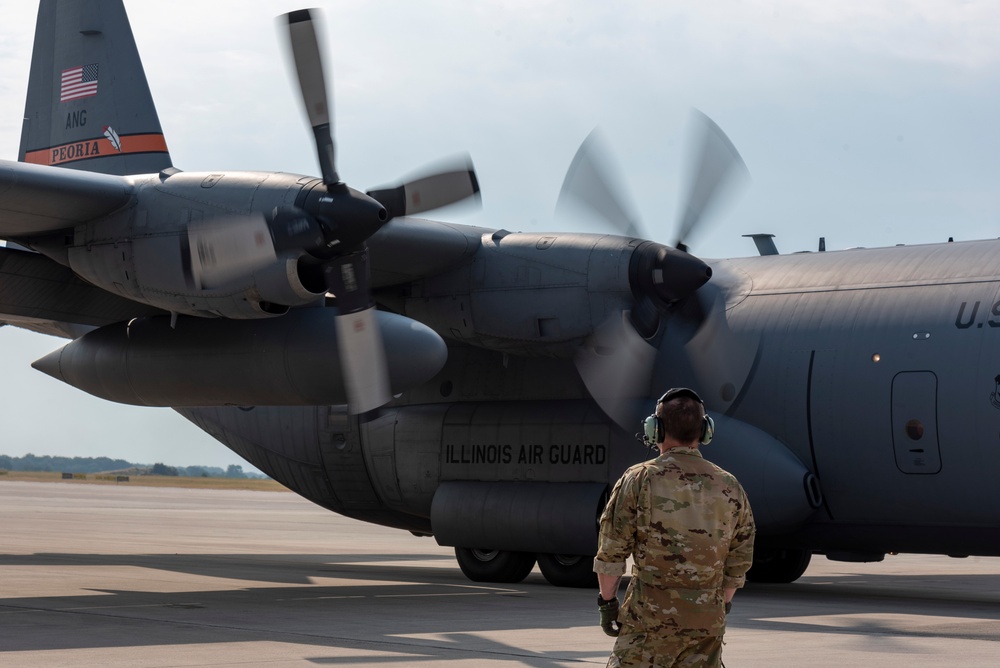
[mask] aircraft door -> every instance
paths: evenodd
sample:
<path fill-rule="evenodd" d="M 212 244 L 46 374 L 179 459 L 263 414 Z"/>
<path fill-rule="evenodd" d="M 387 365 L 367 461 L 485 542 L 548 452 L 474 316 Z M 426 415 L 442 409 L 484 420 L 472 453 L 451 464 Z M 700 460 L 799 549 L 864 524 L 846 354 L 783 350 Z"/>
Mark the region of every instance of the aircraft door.
<path fill-rule="evenodd" d="M 896 465 L 901 472 L 909 474 L 936 474 L 942 469 L 938 435 L 937 414 L 937 376 L 930 371 L 899 372 L 892 381 L 892 407 L 891 411 L 893 444 Z"/>

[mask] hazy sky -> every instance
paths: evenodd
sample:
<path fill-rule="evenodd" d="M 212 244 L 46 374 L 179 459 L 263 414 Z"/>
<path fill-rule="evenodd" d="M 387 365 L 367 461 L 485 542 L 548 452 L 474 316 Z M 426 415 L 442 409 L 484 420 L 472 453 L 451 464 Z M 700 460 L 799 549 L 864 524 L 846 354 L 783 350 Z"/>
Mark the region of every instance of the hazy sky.
<path fill-rule="evenodd" d="M 832 4 L 789 0 L 633 2 L 388 2 L 322 2 L 334 100 L 339 173 L 359 190 L 380 185 L 444 156 L 470 151 L 483 189 L 483 208 L 479 213 L 443 212 L 440 218 L 515 231 L 600 229 L 584 217 L 553 216 L 564 172 L 583 138 L 600 125 L 650 238 L 671 243 L 684 176 L 690 108 L 699 108 L 720 124 L 741 152 L 753 178 L 748 188 L 689 243 L 704 258 L 754 254 L 753 243 L 742 234 L 771 232 L 781 252 L 814 249 L 821 235 L 832 249 L 1000 237 L 1000 39 L 1000 3 L 947 0 L 840 0 Z M 278 41 L 274 15 L 302 6 L 286 0 L 125 2 L 175 166 L 188 171 L 269 170 L 317 174 L 314 150 Z M 31 370 L 30 362 L 62 344 L 59 340 L 0 327 L 0 454 L 107 455 L 179 465 L 243 463 L 237 456 L 169 410 L 116 407 Z M 0 157 L 16 159 L 36 9 L 31 2 L 8 3 L 0 29 Z"/>

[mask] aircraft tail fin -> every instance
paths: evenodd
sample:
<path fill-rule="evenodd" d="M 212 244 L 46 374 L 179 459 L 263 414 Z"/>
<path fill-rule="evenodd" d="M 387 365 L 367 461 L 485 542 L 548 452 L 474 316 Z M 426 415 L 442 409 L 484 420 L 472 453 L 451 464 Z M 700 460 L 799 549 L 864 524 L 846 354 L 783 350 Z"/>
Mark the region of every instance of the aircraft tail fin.
<path fill-rule="evenodd" d="M 18 161 L 118 175 L 155 173 L 172 166 L 171 160 L 122 0 L 41 0 L 37 21 Z"/>

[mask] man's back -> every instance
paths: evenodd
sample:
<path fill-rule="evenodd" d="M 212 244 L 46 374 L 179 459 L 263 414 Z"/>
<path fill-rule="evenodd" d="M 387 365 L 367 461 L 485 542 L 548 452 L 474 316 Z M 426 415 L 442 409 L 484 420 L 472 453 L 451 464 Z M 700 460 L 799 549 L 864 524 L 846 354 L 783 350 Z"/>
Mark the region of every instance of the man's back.
<path fill-rule="evenodd" d="M 703 458 L 696 447 L 674 447 L 655 459 L 635 465 L 624 474 L 613 491 L 601 520 L 600 550 L 596 560 L 607 563 L 623 562 L 630 556 L 634 557 L 633 582 L 623 610 L 626 626 L 650 633 L 681 633 L 692 636 L 715 636 L 724 633 L 724 589 L 741 586 L 752 561 L 754 525 L 746 495 L 735 477 Z"/>
<path fill-rule="evenodd" d="M 635 550 L 633 556 L 638 571 L 657 574 L 658 584 L 666 587 L 692 589 L 721 589 L 728 562 L 735 577 L 741 575 L 751 564 L 753 550 L 745 549 L 742 553 L 738 548 L 746 546 L 749 508 L 743 489 L 732 475 L 704 459 L 696 448 L 673 448 L 655 459 L 641 464 L 636 476 L 646 479 L 638 488 Z M 744 535 L 738 535 L 742 524 Z"/>

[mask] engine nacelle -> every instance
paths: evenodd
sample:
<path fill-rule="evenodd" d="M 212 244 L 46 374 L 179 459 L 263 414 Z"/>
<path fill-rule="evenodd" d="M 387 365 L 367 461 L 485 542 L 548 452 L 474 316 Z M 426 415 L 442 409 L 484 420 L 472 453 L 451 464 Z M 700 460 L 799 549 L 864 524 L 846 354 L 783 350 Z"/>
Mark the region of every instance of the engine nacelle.
<path fill-rule="evenodd" d="M 485 234 L 472 262 L 444 274 L 413 283 L 395 308 L 429 325 L 443 335 L 475 346 L 517 354 L 568 357 L 575 355 L 581 343 L 611 316 L 645 303 L 655 311 L 694 292 L 709 279 L 712 270 L 699 259 L 672 248 L 637 239 L 607 235 L 581 234 L 540 235 L 500 232 Z"/>
<path fill-rule="evenodd" d="M 347 402 L 337 344 L 334 308 L 299 308 L 280 318 L 238 321 L 221 319 L 181 318 L 172 329 L 169 317 L 144 318 L 99 328 L 36 361 L 32 366 L 76 388 L 110 401 L 143 406 L 277 406 L 342 404 Z M 448 351 L 441 337 L 426 326 L 397 314 L 376 312 L 376 319 L 385 345 L 391 390 L 394 395 L 425 383 L 444 367 Z"/>
<path fill-rule="evenodd" d="M 218 316 L 235 319 L 252 319 L 284 314 L 289 308 L 319 301 L 327 290 L 322 286 L 306 287 L 299 272 L 299 254 L 290 254 L 279 257 L 273 262 L 233 284 L 214 288 L 192 285 L 185 271 L 187 230 L 180 230 L 170 233 L 140 237 L 114 245 L 99 244 L 71 248 L 68 252 L 69 263 L 74 272 L 90 282 L 111 292 L 173 312 L 213 317 Z"/>
<path fill-rule="evenodd" d="M 122 297 L 175 313 L 235 319 L 253 319 L 285 314 L 290 308 L 320 301 L 327 290 L 322 282 L 305 278 L 301 250 L 280 254 L 270 263 L 219 286 L 205 287 L 192 277 L 189 230 L 205 222 L 226 225 L 253 224 L 277 207 L 293 207 L 322 181 L 281 173 L 198 174 L 181 172 L 177 173 L 134 177 L 136 197 L 134 203 L 108 216 L 76 227 L 70 245 L 62 246 L 62 239 L 38 240 L 36 249 L 69 266 L 76 274 L 95 285 Z"/>

